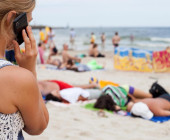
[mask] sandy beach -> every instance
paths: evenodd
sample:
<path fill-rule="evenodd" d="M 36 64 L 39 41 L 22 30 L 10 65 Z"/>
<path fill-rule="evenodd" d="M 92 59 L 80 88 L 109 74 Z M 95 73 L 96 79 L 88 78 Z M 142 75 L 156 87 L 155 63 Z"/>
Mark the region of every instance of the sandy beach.
<path fill-rule="evenodd" d="M 62 105 L 59 103 L 56 104 L 52 102 L 48 102 L 47 106 L 50 116 L 49 124 L 47 128 L 44 133 L 39 136 L 28 136 L 25 132 L 24 135 L 26 140 L 109 140 L 113 139 L 118 140 L 170 140 L 170 121 L 166 122 L 162 124 L 156 123 L 142 119 L 138 118 L 127 117 L 114 114 L 106 113 L 106 117 L 99 117 L 95 111 L 88 110 L 82 107 L 88 102 L 81 102 L 71 105 Z M 169 73 L 147 73 L 135 72 L 119 71 L 113 68 L 113 56 L 112 52 L 106 52 L 106 58 L 96 58 L 96 61 L 100 64 L 105 65 L 105 70 L 92 71 L 79 73 L 71 71 L 61 71 L 55 70 L 43 69 L 37 66 L 37 72 L 38 80 L 42 80 L 53 79 L 61 80 L 74 85 L 79 84 L 88 84 L 90 77 L 95 77 L 102 80 L 112 81 L 119 84 L 128 84 L 138 88 L 148 93 L 148 91 L 152 83 L 157 80 L 170 93 L 170 85 L 169 87 L 170 80 Z M 88 57 L 82 58 L 82 63 L 86 64 L 88 62 L 93 58 Z M 70 51 L 70 54 L 74 55 L 76 54 L 80 54 L 83 52 L 76 52 Z M 90 102 L 96 102 L 94 101 L 87 101 Z"/>

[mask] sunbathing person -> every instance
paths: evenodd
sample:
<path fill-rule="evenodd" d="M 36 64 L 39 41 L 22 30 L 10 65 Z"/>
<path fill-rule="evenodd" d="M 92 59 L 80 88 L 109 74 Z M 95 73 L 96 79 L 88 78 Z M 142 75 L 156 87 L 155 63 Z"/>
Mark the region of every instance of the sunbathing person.
<path fill-rule="evenodd" d="M 155 116 L 170 116 L 170 95 L 168 93 L 164 93 L 166 94 L 163 94 L 157 97 L 158 98 L 145 99 L 141 99 L 141 100 L 134 98 L 136 97 L 130 96 L 132 100 L 132 101 L 128 103 L 127 109 L 128 111 L 133 113 L 134 114 L 137 112 L 135 111 L 134 113 L 133 108 L 135 105 L 135 103 L 137 103 L 141 102 L 147 105 L 150 110 L 154 115 Z M 140 115 L 140 111 L 139 114 L 136 115 Z M 141 112 L 142 114 L 144 113 L 142 112 Z"/>
<path fill-rule="evenodd" d="M 60 91 L 55 91 L 57 90 L 52 91 L 51 93 L 46 96 L 46 100 L 51 99 L 55 101 L 57 101 L 65 103 L 75 103 L 79 101 L 83 101 L 90 100 L 89 98 L 90 96 L 90 92 L 84 89 L 76 87 L 71 88 L 65 89 L 64 89 Z"/>
<path fill-rule="evenodd" d="M 101 54 L 98 50 L 98 44 L 92 44 L 90 47 L 89 52 L 89 56 L 94 57 L 105 57 L 105 55 Z"/>
<path fill-rule="evenodd" d="M 162 90 L 158 90 L 157 86 L 161 87 L 161 86 L 157 84 L 156 88 L 150 88 L 151 94 L 147 93 L 143 93 L 145 92 L 139 90 L 132 87 L 128 87 L 130 88 L 128 90 L 127 87 L 116 87 L 116 88 L 112 86 L 113 87 L 108 87 L 103 90 L 104 92 L 104 93 L 97 101 L 94 106 L 95 108 L 106 109 L 113 111 L 119 111 L 120 109 L 120 107 L 127 106 L 127 111 L 134 111 L 130 109 L 133 109 L 134 103 L 141 102 L 147 105 L 150 110 L 147 111 L 151 113 L 151 112 L 156 116 L 170 116 L 170 96 L 162 87 Z M 148 119 L 149 119 L 153 116 L 150 115 Z M 148 98 L 146 99 L 141 99 L 143 98 Z M 139 112 L 142 113 L 146 113 L 144 112 Z M 153 86 L 155 84 L 154 82 Z M 162 92 L 157 92 L 160 91 Z M 130 100 L 131 98 L 131 102 Z"/>
<path fill-rule="evenodd" d="M 53 56 L 54 56 L 58 54 L 58 50 L 56 46 L 54 46 L 50 48 L 50 54 L 48 55 Z"/>
<path fill-rule="evenodd" d="M 57 66 L 59 69 L 61 68 L 62 64 L 61 60 L 57 58 L 53 59 L 52 56 L 56 56 L 58 53 L 58 48 L 57 50 L 56 46 L 52 46 L 54 47 L 50 48 L 50 53 L 46 62 L 46 64 L 49 64 Z"/>
<path fill-rule="evenodd" d="M 68 60 L 72 59 L 70 60 L 80 63 L 81 61 L 81 59 L 76 57 L 74 57 L 70 55 L 69 56 L 68 49 L 68 45 L 66 44 L 63 45 L 62 57 L 63 63 L 62 61 L 63 65 L 65 65 L 66 67 Z"/>
<path fill-rule="evenodd" d="M 67 62 L 66 67 L 67 70 L 73 70 L 71 71 L 81 72 L 90 71 L 91 69 L 88 65 L 84 64 L 79 64 L 81 63 L 75 64 L 76 63 L 72 60 L 70 58 Z"/>
<path fill-rule="evenodd" d="M 47 64 L 49 64 L 57 66 L 59 68 L 61 68 L 62 64 L 61 60 L 56 58 L 54 59 L 52 59 L 52 55 L 49 55 L 47 60 L 46 63 Z"/>
<path fill-rule="evenodd" d="M 45 81 L 39 81 L 38 84 L 40 90 L 43 96 L 46 96 L 46 99 L 49 100 L 51 99 L 55 101 L 61 101 L 66 102 L 63 96 L 62 100 L 60 97 L 60 93 L 65 96 L 67 95 L 65 94 L 70 94 L 70 97 L 75 95 L 78 96 L 79 94 L 79 96 L 84 93 L 88 95 L 88 99 L 96 99 L 101 95 L 102 91 L 98 89 L 98 85 L 94 83 L 85 85 L 77 85 L 73 86 L 69 84 L 65 83 L 61 81 L 53 80 L 49 80 Z M 82 97 L 80 97 L 80 100 L 87 100 Z M 67 102 L 69 102 L 68 100 Z M 70 90 L 67 90 L 68 89 Z"/>
<path fill-rule="evenodd" d="M 73 86 L 63 82 L 54 80 L 50 80 L 52 81 L 39 81 L 39 87 L 42 94 L 43 95 L 48 97 L 46 99 L 48 100 L 49 98 L 57 101 L 61 101 L 66 102 L 66 99 L 68 103 L 69 102 L 73 103 L 72 98 L 72 97 L 76 96 L 76 98 L 73 98 L 75 102 L 80 100 L 85 101 L 83 100 L 97 99 L 101 95 L 102 91 L 97 89 L 90 89 L 98 87 L 98 85 L 94 83 L 87 85 L 85 85 Z M 124 90 L 122 89 L 125 92 L 123 93 L 127 94 L 125 90 L 126 88 L 131 93 L 133 92 L 134 95 L 139 98 L 152 98 L 152 95 L 150 94 L 145 93 L 137 89 L 135 89 L 132 87 L 124 86 Z M 121 106 L 125 106 L 126 102 L 128 101 L 127 96 L 124 95 L 120 103 L 116 102 Z M 102 90 L 105 91 L 110 92 L 111 89 L 109 88 L 112 86 L 107 86 Z M 67 95 L 68 94 L 70 95 Z M 84 95 L 86 96 L 83 96 Z"/>
<path fill-rule="evenodd" d="M 72 59 L 70 59 L 67 61 L 66 68 L 68 70 L 72 70 L 78 72 L 78 68 L 75 64 Z"/>

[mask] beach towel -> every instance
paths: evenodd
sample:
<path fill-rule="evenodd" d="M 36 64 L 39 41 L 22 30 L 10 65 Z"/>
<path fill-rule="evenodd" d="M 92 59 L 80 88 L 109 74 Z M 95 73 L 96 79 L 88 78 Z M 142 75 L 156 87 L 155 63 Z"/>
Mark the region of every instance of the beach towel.
<path fill-rule="evenodd" d="M 91 60 L 91 61 L 87 63 L 87 66 L 92 70 L 104 69 L 103 68 L 103 66 L 98 64 L 96 61 L 97 60 Z"/>
<path fill-rule="evenodd" d="M 165 117 L 159 116 L 155 116 L 151 119 L 149 120 L 156 123 L 163 123 L 170 120 L 170 116 Z M 90 104 L 86 104 L 84 107 L 84 108 L 95 111 L 99 111 L 101 109 L 98 109 L 94 108 L 94 103 L 88 103 Z M 126 116 L 131 116 L 132 117 L 131 113 L 129 112 L 127 112 Z M 122 110 L 126 110 L 126 107 L 121 107 Z M 113 113 L 113 111 L 109 111 L 105 109 L 105 111 L 110 112 L 108 113 Z"/>
<path fill-rule="evenodd" d="M 106 86 L 110 85 L 115 86 L 119 86 L 119 84 L 111 82 L 112 81 L 108 81 L 100 80 L 99 82 L 100 88 L 104 88 Z"/>
<path fill-rule="evenodd" d="M 94 64 L 96 65 L 90 66 L 83 64 L 76 64 L 78 71 L 76 72 L 83 72 L 95 70 L 105 70 L 101 67 L 103 66 L 98 65 Z M 57 70 L 59 70 L 64 71 L 68 69 L 65 68 L 60 69 L 62 68 L 59 69 L 57 66 L 49 64 L 44 64 L 46 65 L 39 65 L 38 67 L 42 69 Z"/>
<path fill-rule="evenodd" d="M 46 65 L 38 65 L 39 68 L 44 69 L 57 70 L 66 70 L 64 69 L 59 69 L 57 66 L 49 64 L 44 64 Z"/>

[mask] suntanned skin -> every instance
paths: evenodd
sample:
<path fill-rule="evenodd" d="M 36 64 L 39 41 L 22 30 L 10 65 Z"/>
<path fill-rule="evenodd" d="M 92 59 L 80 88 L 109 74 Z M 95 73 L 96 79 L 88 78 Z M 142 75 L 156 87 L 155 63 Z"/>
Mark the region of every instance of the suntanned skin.
<path fill-rule="evenodd" d="M 140 99 L 136 100 L 136 98 L 131 95 L 130 97 L 132 98 L 132 102 L 128 103 L 128 111 L 130 111 L 132 107 L 134 104 L 134 103 L 138 102 L 142 102 L 146 104 L 154 115 L 157 116 L 170 116 L 170 102 L 164 99 L 160 98 L 150 98 L 144 99 L 138 100 Z"/>
<path fill-rule="evenodd" d="M 0 69 L 0 73 L 1 81 L 0 79 L 1 88 L 0 97 L 1 95 L 0 102 L 0 112 L 4 114 L 10 114 L 15 113 L 18 111 L 20 112 L 24 121 L 24 131 L 28 133 L 28 134 L 35 135 L 42 133 L 43 131 L 47 126 L 49 119 L 47 108 L 46 108 L 40 92 L 38 86 L 36 76 L 36 69 L 35 71 L 36 61 L 37 52 L 36 43 L 31 29 L 28 25 L 27 29 L 28 37 L 24 29 L 22 32 L 23 37 L 25 44 L 25 54 L 20 54 L 20 49 L 18 44 L 15 40 L 14 42 L 14 37 L 11 35 L 9 40 L 6 42 L 2 34 L 0 32 L 0 40 L 1 44 L 0 49 L 0 58 L 4 58 L 5 49 L 14 47 L 15 51 L 15 57 L 17 62 L 19 66 L 7 66 L 3 68 Z M 8 13 L 7 20 L 7 26 L 9 26 L 12 20 L 10 19 L 16 15 L 16 11 L 11 11 Z M 27 13 L 28 24 L 32 19 L 32 11 L 31 13 Z"/>
<path fill-rule="evenodd" d="M 94 46 L 90 47 L 89 54 L 89 56 L 92 56 L 97 57 L 99 53 L 98 49 L 96 48 L 98 47 L 94 48 L 92 47 Z"/>
<path fill-rule="evenodd" d="M 112 39 L 113 46 L 115 44 L 119 44 L 120 40 L 120 37 L 117 35 L 115 35 Z"/>
<path fill-rule="evenodd" d="M 55 90 L 59 91 L 60 90 L 58 84 L 52 82 L 46 81 L 39 81 L 38 84 L 40 90 L 44 96 Z"/>
<path fill-rule="evenodd" d="M 71 59 L 76 61 L 79 62 L 82 60 L 76 57 L 74 57 L 68 54 L 68 45 L 66 44 L 64 44 L 63 47 L 62 55 L 63 65 L 66 65 L 68 60 Z"/>

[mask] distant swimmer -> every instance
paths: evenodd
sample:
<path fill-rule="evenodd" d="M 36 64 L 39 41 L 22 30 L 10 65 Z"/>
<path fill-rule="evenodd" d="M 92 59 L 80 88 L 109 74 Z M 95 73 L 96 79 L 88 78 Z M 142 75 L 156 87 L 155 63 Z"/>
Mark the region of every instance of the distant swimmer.
<path fill-rule="evenodd" d="M 114 47 L 118 47 L 119 46 L 120 38 L 118 34 L 118 32 L 116 32 L 114 37 L 112 38 L 112 42 Z"/>
<path fill-rule="evenodd" d="M 134 36 L 132 34 L 130 37 L 131 45 L 134 41 Z"/>
<path fill-rule="evenodd" d="M 94 44 L 96 39 L 96 38 L 93 32 L 91 34 L 91 41 L 90 39 L 91 44 Z"/>
<path fill-rule="evenodd" d="M 105 46 L 105 39 L 106 41 L 105 33 L 102 33 L 101 38 L 101 44 L 103 50 Z"/>

